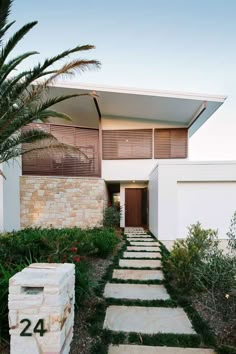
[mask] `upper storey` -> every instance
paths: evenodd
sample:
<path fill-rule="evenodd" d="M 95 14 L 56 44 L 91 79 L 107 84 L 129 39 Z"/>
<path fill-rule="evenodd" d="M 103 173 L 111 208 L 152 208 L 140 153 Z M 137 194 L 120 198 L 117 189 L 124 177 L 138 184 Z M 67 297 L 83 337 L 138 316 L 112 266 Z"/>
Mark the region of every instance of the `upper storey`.
<path fill-rule="evenodd" d="M 118 179 L 146 179 L 148 174 L 155 165 L 157 159 L 186 159 L 188 155 L 188 139 L 220 106 L 224 101 L 226 97 L 194 94 L 188 94 L 130 89 L 122 89 L 103 87 L 76 85 L 70 84 L 55 85 L 49 89 L 49 96 L 74 94 L 83 95 L 58 104 L 54 108 L 68 114 L 73 118 L 71 122 L 59 120 L 54 118 L 50 119 L 50 124 L 37 124 L 41 129 L 45 129 L 55 136 L 59 141 L 76 147 L 75 151 L 59 151 L 51 155 L 47 154 L 42 155 L 33 152 L 34 156 L 27 155 L 23 157 L 23 174 L 74 176 L 101 176 L 109 181 L 118 178 L 120 171 L 127 171 L 125 175 Z M 138 173 L 145 170 L 145 175 Z"/>

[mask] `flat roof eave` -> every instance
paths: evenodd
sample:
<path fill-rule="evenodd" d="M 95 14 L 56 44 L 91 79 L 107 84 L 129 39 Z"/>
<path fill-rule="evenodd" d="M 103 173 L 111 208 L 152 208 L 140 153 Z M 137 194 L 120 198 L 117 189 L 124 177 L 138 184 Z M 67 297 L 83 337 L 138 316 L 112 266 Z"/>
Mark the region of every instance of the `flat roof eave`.
<path fill-rule="evenodd" d="M 90 84 L 79 84 L 75 82 L 59 82 L 51 86 L 50 90 L 60 95 L 66 94 L 83 93 L 93 94 L 94 99 L 88 96 L 79 99 L 75 98 L 59 105 L 58 109 L 63 110 L 70 115 L 76 114 L 78 116 L 85 116 L 96 119 L 97 112 L 94 108 L 94 102 L 95 100 L 102 118 L 109 118 L 113 119 L 122 118 L 166 123 L 166 126 L 176 126 L 189 128 L 189 136 L 193 135 L 212 115 L 224 102 L 227 96 L 221 95 L 214 95 L 184 92 L 179 92 L 159 90 L 150 90 L 134 88 L 118 87 Z"/>

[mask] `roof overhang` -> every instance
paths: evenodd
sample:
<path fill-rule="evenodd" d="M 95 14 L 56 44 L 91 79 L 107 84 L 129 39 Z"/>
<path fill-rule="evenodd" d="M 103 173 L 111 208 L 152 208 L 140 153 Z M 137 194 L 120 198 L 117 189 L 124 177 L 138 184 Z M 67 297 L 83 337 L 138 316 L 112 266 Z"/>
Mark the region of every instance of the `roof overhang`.
<path fill-rule="evenodd" d="M 52 95 L 72 94 L 76 93 L 81 94 L 92 94 L 92 96 L 84 96 L 63 102 L 57 106 L 57 108 L 71 115 L 75 125 L 79 116 L 87 121 L 88 125 L 91 125 L 95 118 L 100 114 L 102 118 L 119 118 L 138 119 L 144 121 L 153 121 L 172 126 L 185 127 L 189 128 L 190 136 L 194 134 L 224 102 L 227 97 L 225 96 L 176 92 L 143 90 L 131 88 L 116 88 L 107 86 L 87 85 L 77 84 L 72 82 L 68 83 L 58 83 L 50 88 Z"/>

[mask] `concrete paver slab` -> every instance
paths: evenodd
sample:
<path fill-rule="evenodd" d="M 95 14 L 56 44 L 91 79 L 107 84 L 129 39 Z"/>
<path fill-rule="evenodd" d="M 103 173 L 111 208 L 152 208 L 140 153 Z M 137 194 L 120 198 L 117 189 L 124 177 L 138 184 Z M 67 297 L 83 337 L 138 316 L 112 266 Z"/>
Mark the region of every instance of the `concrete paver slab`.
<path fill-rule="evenodd" d="M 196 334 L 186 314 L 182 308 L 153 307 L 131 306 L 109 306 L 107 309 L 104 324 L 104 328 L 115 331 L 130 332 L 152 334 L 163 333 L 186 334 Z"/>
<path fill-rule="evenodd" d="M 144 258 L 151 259 L 156 258 L 160 259 L 161 258 L 161 254 L 157 252 L 135 252 L 127 251 L 129 252 L 124 252 L 123 255 L 124 258 Z"/>
<path fill-rule="evenodd" d="M 152 246 L 150 245 L 155 246 L 159 246 L 159 243 L 154 241 L 142 242 L 144 241 L 130 241 L 130 245 L 135 246 Z"/>
<path fill-rule="evenodd" d="M 156 246 L 151 247 L 153 246 L 127 246 L 127 251 L 143 251 L 156 252 L 160 252 L 160 248 Z"/>
<path fill-rule="evenodd" d="M 107 283 L 104 290 L 104 297 L 109 298 L 123 299 L 142 300 L 166 300 L 170 299 L 170 297 L 166 290 L 166 288 L 162 285 L 158 285 L 136 284 L 131 284 Z"/>
<path fill-rule="evenodd" d="M 110 345 L 109 349 L 108 354 L 215 354 L 215 351 L 211 349 L 195 348 L 187 348 L 165 347 L 143 346 L 141 345 Z"/>
<path fill-rule="evenodd" d="M 135 268 L 157 268 L 161 267 L 161 261 L 159 260 L 144 260 L 124 259 L 120 259 L 119 261 L 119 265 L 120 267 Z"/>
<path fill-rule="evenodd" d="M 160 270 L 150 270 L 130 269 L 114 269 L 113 273 L 113 277 L 114 279 L 131 280 L 142 280 L 140 281 L 147 280 L 163 280 L 164 278 L 163 272 Z"/>

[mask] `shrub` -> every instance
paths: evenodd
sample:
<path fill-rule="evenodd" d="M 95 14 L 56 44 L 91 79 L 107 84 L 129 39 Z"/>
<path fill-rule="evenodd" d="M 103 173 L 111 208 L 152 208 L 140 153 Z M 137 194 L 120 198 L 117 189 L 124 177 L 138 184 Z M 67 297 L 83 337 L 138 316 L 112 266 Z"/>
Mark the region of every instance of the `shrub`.
<path fill-rule="evenodd" d="M 229 230 L 227 234 L 229 240 L 228 241 L 229 246 L 232 251 L 236 251 L 236 211 L 235 211 L 231 220 L 231 224 Z"/>
<path fill-rule="evenodd" d="M 100 230 L 94 232 L 92 238 L 94 244 L 97 250 L 97 255 L 100 257 L 104 258 L 108 256 L 115 248 L 118 242 L 118 238 L 114 236 L 114 230 L 110 229 L 103 229 L 102 231 Z"/>
<path fill-rule="evenodd" d="M 176 284 L 185 289 L 191 289 L 194 285 L 194 270 L 197 264 L 201 263 L 205 257 L 211 253 L 218 245 L 217 235 L 217 231 L 209 229 L 204 230 L 199 222 L 195 224 L 190 226 L 186 240 L 180 240 L 175 242 L 167 263 L 167 268 L 168 266 L 170 272 L 174 273 Z"/>
<path fill-rule="evenodd" d="M 222 251 L 216 250 L 214 254 L 204 262 L 197 264 L 194 272 L 194 276 L 197 286 L 208 294 L 205 300 L 208 303 L 204 304 L 213 312 L 219 312 L 223 314 L 225 319 L 229 318 L 235 315 L 236 311 L 236 298 L 231 293 L 232 289 L 236 287 L 236 258 L 228 255 L 224 255 Z"/>
<path fill-rule="evenodd" d="M 7 303 L 8 293 L 8 281 L 13 275 L 31 263 L 36 262 L 49 262 L 62 263 L 66 262 L 75 264 L 75 272 L 76 282 L 75 286 L 76 304 L 78 305 L 87 297 L 91 294 L 96 282 L 92 274 L 92 270 L 89 263 L 88 256 L 105 257 L 112 253 L 119 240 L 116 235 L 113 229 L 96 228 L 92 229 L 84 230 L 75 227 L 70 229 L 53 229 L 31 228 L 24 229 L 18 232 L 7 233 L 0 235 L 0 337 L 8 337 L 8 321 L 7 317 L 8 313 Z"/>
<path fill-rule="evenodd" d="M 74 257 L 78 256 L 86 256 L 90 255 L 95 256 L 99 256 L 103 254 L 106 256 L 110 253 L 112 253 L 118 241 L 116 234 L 112 229 L 97 228 L 85 230 L 76 227 L 69 229 L 53 229 L 31 228 L 24 229 L 18 232 L 8 233 L 0 236 L 0 262 L 3 264 L 16 264 L 21 263 L 23 259 L 29 263 L 34 261 L 41 262 L 72 262 Z"/>
<path fill-rule="evenodd" d="M 104 212 L 104 220 L 103 222 L 104 226 L 109 227 L 118 227 L 120 224 L 120 209 L 114 206 L 110 206 L 106 208 Z"/>

